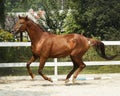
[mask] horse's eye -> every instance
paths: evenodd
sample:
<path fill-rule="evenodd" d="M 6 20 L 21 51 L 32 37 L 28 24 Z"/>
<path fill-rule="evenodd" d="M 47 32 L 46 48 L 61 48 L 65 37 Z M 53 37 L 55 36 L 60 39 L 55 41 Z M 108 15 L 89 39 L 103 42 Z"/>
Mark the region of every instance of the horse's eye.
<path fill-rule="evenodd" d="M 19 22 L 19 24 L 24 24 L 21 22 Z"/>
<path fill-rule="evenodd" d="M 21 26 L 24 24 L 20 23 L 20 27 Z"/>

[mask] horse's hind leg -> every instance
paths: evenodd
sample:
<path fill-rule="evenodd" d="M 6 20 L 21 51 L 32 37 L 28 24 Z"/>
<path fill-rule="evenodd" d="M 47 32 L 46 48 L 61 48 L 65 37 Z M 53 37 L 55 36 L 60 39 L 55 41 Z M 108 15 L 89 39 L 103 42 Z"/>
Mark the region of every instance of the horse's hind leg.
<path fill-rule="evenodd" d="M 39 67 L 38 72 L 44 79 L 49 81 L 52 82 L 53 82 L 51 78 L 49 78 L 45 75 L 42 73 L 46 60 L 46 59 L 41 57 L 40 59 L 40 63 Z"/>
<path fill-rule="evenodd" d="M 75 81 L 78 75 L 86 66 L 81 59 L 78 64 L 79 64 L 79 66 L 75 72 L 74 71 L 72 82 L 75 83 Z"/>
<path fill-rule="evenodd" d="M 29 74 L 30 75 L 32 79 L 34 79 L 34 75 L 31 70 L 30 68 L 30 64 L 36 60 L 38 58 L 36 56 L 32 56 L 30 60 L 28 61 L 26 66 Z"/>
<path fill-rule="evenodd" d="M 73 63 L 73 68 L 68 74 L 66 78 L 65 83 L 69 82 L 69 79 L 71 76 L 79 66 L 77 64 L 72 57 L 71 55 L 71 59 Z"/>

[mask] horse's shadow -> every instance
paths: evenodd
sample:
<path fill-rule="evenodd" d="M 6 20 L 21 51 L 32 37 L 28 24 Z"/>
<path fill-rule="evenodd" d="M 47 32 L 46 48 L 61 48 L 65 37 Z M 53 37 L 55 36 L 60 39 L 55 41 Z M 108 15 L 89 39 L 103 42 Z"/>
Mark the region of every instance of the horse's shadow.
<path fill-rule="evenodd" d="M 52 86 L 76 86 L 81 85 L 79 86 L 83 85 L 81 86 L 90 85 L 92 84 L 90 83 L 85 82 L 79 83 L 67 83 L 67 84 L 63 82 L 64 83 L 58 83 L 60 82 L 56 83 L 52 83 L 46 84 L 42 84 L 36 85 L 38 84 L 31 85 L 34 86 L 41 86 L 45 87 Z"/>
<path fill-rule="evenodd" d="M 29 81 L 33 81 L 33 84 L 29 86 L 41 86 L 45 87 L 52 86 L 50 87 L 55 86 L 76 86 L 80 85 L 81 86 L 90 85 L 93 83 L 83 82 L 84 81 L 80 82 L 72 83 L 73 82 L 65 83 L 63 82 L 65 81 L 58 81 L 51 83 L 48 81 L 45 82 L 44 80 L 40 80 L 44 82 L 41 84 L 42 83 L 36 84 L 34 84 L 34 81 L 41 81 L 38 79 L 33 80 L 27 79 L 15 79 L 13 80 L 0 80 L 0 84 L 7 84 L 19 82 L 26 81 L 26 82 Z"/>
<path fill-rule="evenodd" d="M 91 83 L 84 82 L 80 83 L 79 82 L 75 83 L 69 83 L 64 85 L 69 86 L 74 86 L 81 85 L 79 86 L 83 85 L 81 86 L 87 85 L 91 85 Z"/>

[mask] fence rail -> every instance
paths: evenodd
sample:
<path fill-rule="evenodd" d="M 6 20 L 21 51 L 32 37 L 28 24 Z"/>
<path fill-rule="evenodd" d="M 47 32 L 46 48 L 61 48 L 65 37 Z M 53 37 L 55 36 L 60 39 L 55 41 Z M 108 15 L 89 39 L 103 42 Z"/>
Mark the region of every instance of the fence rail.
<path fill-rule="evenodd" d="M 20 47 L 24 46 L 22 47 L 26 46 L 30 46 L 31 44 L 31 42 L 0 42 L 0 47 L 11 47 L 22 46 Z M 120 41 L 101 41 L 106 45 L 120 45 Z"/>
<path fill-rule="evenodd" d="M 101 65 L 120 65 L 120 61 L 85 61 L 84 63 L 88 66 Z M 17 63 L 0 63 L 0 67 L 25 67 L 26 65 L 26 63 L 24 62 L 17 62 L 19 63 L 15 62 Z M 56 62 L 46 62 L 45 66 L 73 66 L 73 63 L 71 62 L 60 62 L 54 63 Z M 30 65 L 33 66 L 39 66 L 39 62 L 34 62 Z"/>
<path fill-rule="evenodd" d="M 72 66 L 73 65 L 72 62 L 57 62 L 57 57 L 56 59 L 55 57 L 54 62 L 47 62 L 45 66 L 54 66 L 54 75 L 58 75 L 58 66 Z M 120 65 L 120 61 L 85 61 L 85 63 L 87 66 L 100 65 Z M 0 47 L 14 47 L 19 46 L 24 47 L 29 46 L 32 44 L 29 42 L 0 42 Z M 0 63 L 0 67 L 25 67 L 26 65 L 26 63 L 22 62 L 24 63 L 17 62 L 15 63 Z M 106 45 L 120 45 L 120 41 L 101 41 Z M 33 62 L 35 63 L 31 64 L 31 66 L 39 66 L 39 63 L 37 62 Z"/>

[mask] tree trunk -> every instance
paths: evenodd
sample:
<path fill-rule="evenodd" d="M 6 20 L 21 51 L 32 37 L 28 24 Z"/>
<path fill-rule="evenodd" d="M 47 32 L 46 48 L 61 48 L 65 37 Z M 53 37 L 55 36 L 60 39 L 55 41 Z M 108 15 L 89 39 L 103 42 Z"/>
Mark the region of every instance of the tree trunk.
<path fill-rule="evenodd" d="M 0 28 L 4 29 L 5 27 L 5 5 L 4 7 L 5 0 L 0 0 Z"/>

